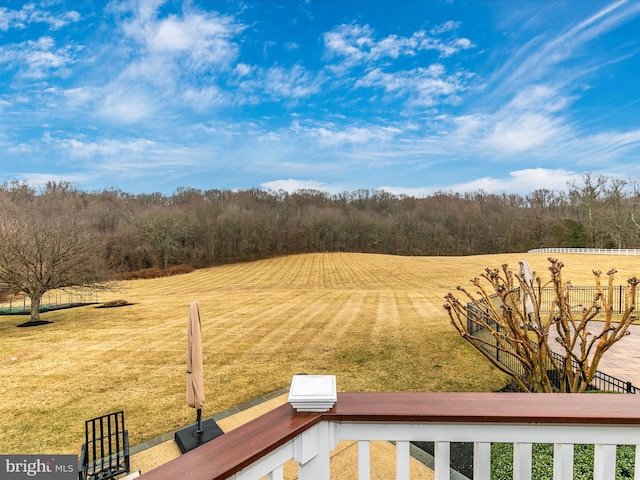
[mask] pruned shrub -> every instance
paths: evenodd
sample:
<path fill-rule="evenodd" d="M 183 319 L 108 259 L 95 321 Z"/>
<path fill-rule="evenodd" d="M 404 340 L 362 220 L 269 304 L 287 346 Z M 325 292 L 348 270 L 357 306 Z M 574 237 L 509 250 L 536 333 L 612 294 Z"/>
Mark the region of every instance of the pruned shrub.
<path fill-rule="evenodd" d="M 119 300 L 114 300 L 106 302 L 96 308 L 110 308 L 131 305 L 127 300 L 121 299 L 117 299 Z"/>

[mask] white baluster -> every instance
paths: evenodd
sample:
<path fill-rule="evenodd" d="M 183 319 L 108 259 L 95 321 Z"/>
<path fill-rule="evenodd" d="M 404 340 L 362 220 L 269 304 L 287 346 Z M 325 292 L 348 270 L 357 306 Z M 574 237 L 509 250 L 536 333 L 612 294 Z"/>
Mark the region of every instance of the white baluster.
<path fill-rule="evenodd" d="M 491 468 L 491 443 L 482 442 L 476 442 L 474 445 L 473 470 L 474 468 L 473 478 L 476 480 L 490 480 Z"/>
<path fill-rule="evenodd" d="M 396 476 L 397 480 L 409 480 L 410 470 L 409 462 L 410 444 L 408 441 L 396 441 Z"/>
<path fill-rule="evenodd" d="M 450 442 L 435 442 L 434 445 L 435 467 L 435 480 L 449 480 L 450 474 Z"/>
<path fill-rule="evenodd" d="M 514 443 L 513 468 L 513 476 L 514 480 L 531 480 L 532 456 L 532 443 Z"/>
<path fill-rule="evenodd" d="M 594 450 L 594 480 L 610 480 L 615 478 L 616 450 L 616 445 L 610 445 L 596 444 Z"/>
<path fill-rule="evenodd" d="M 280 466 L 274 470 L 266 476 L 266 480 L 283 480 L 284 475 L 283 474 L 283 466 Z"/>
<path fill-rule="evenodd" d="M 370 441 L 358 441 L 358 480 L 370 480 Z"/>
<path fill-rule="evenodd" d="M 554 445 L 553 476 L 554 480 L 563 480 L 573 478 L 574 450 L 574 444 L 562 444 L 556 443 Z"/>

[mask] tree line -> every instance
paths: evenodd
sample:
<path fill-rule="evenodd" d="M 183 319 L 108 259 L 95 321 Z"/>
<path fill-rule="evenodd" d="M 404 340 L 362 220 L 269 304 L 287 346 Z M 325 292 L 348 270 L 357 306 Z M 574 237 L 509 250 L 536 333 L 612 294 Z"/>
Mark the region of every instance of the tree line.
<path fill-rule="evenodd" d="M 3 219 L 4 241 L 12 239 L 6 230 L 12 228 L 20 235 L 40 229 L 81 229 L 90 239 L 91 254 L 111 272 L 128 272 L 148 268 L 164 269 L 176 265 L 190 265 L 197 268 L 291 254 L 318 252 L 357 252 L 402 255 L 467 255 L 518 252 L 545 247 L 631 248 L 640 246 L 640 181 L 585 174 L 580 181 L 568 185 L 566 191 L 540 189 L 523 195 L 487 193 L 481 190 L 464 194 L 442 191 L 420 198 L 377 190 L 362 190 L 333 194 L 316 190 L 266 191 L 261 189 L 231 190 L 180 188 L 172 194 L 131 194 L 115 189 L 86 192 L 67 182 L 50 182 L 39 188 L 17 181 L 4 182 L 0 187 L 0 210 Z"/>

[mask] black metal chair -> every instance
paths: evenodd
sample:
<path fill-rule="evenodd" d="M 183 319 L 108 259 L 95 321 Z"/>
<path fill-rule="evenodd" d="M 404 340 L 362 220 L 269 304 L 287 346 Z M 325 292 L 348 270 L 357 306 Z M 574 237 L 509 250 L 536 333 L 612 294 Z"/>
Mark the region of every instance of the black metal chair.
<path fill-rule="evenodd" d="M 82 446 L 80 462 L 79 480 L 107 480 L 122 474 L 128 474 L 130 470 L 129 439 L 124 423 L 124 412 L 120 411 L 91 419 L 85 422 L 85 442 Z"/>

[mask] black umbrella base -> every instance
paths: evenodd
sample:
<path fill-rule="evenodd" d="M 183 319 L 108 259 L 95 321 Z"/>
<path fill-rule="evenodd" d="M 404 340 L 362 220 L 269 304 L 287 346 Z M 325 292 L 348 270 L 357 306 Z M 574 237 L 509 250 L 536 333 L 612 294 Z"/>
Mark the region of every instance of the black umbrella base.
<path fill-rule="evenodd" d="M 213 419 L 202 421 L 202 433 L 196 433 L 197 426 L 194 424 L 176 432 L 175 435 L 175 440 L 180 450 L 183 454 L 208 442 L 220 436 L 224 433 Z"/>

